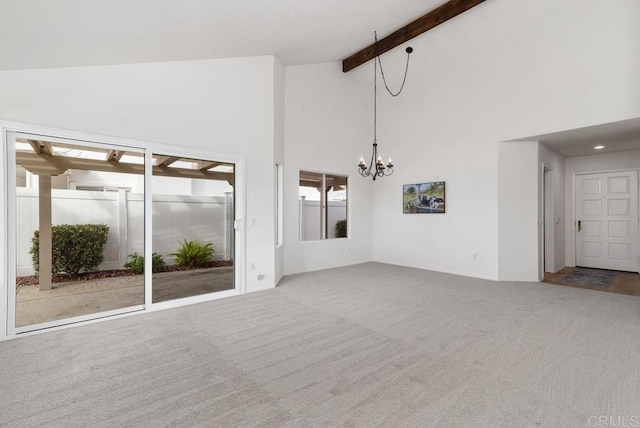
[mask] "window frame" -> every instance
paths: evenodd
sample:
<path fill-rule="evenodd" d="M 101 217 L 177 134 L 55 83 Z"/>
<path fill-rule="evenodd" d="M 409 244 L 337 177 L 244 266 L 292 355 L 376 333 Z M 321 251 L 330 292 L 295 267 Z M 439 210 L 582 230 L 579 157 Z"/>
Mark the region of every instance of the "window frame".
<path fill-rule="evenodd" d="M 298 242 L 314 242 L 338 239 L 350 239 L 349 215 L 350 211 L 349 205 L 350 195 L 350 176 L 346 174 L 314 171 L 309 169 L 299 169 L 298 174 L 298 201 L 299 205 L 298 216 Z M 305 186 L 301 186 L 300 182 L 302 178 L 302 174 L 317 175 L 321 176 L 321 188 L 319 191 L 320 197 L 319 201 L 320 217 L 320 239 L 303 239 L 305 224 L 304 226 L 303 211 L 301 201 L 300 188 Z M 345 220 L 347 220 L 347 236 L 343 237 L 327 236 L 330 234 L 329 227 L 329 215 L 330 201 L 327 200 L 328 191 L 327 190 L 327 177 L 332 178 L 344 178 L 345 182 Z"/>

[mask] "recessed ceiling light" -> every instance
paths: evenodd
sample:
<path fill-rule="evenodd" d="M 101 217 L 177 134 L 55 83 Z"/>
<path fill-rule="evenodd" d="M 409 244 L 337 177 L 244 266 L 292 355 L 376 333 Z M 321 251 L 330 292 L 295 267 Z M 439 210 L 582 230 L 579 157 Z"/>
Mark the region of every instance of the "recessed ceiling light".
<path fill-rule="evenodd" d="M 600 150 L 606 147 L 603 145 L 596 145 L 598 146 L 594 146 L 593 149 L 598 150 Z"/>

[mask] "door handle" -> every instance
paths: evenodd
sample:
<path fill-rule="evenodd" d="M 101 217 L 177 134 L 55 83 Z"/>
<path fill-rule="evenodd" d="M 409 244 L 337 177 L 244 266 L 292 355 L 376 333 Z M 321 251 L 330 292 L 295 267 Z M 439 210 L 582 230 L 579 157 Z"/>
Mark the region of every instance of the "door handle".
<path fill-rule="evenodd" d="M 578 232 L 582 231 L 581 230 L 581 222 L 579 219 L 577 223 Z"/>

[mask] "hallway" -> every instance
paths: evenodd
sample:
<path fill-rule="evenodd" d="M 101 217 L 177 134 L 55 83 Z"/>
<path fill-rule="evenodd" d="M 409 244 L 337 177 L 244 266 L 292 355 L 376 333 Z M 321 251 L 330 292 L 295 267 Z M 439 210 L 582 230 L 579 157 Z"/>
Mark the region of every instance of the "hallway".
<path fill-rule="evenodd" d="M 613 278 L 609 285 L 594 285 L 588 281 L 582 282 L 569 282 L 566 278 L 570 275 L 577 269 L 583 269 L 585 268 L 566 267 L 555 273 L 545 273 L 544 282 L 558 285 L 595 290 L 628 295 L 640 296 L 640 276 L 638 273 L 618 271 L 602 271 L 614 274 Z M 588 269 L 592 271 L 601 271 L 597 269 Z"/>

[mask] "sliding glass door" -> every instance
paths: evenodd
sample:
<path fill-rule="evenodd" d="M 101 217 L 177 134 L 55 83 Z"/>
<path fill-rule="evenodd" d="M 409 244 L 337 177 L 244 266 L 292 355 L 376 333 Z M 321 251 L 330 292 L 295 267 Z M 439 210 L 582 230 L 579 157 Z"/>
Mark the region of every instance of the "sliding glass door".
<path fill-rule="evenodd" d="M 9 295 L 8 300 L 8 332 L 19 333 L 144 309 L 156 303 L 191 301 L 207 294 L 237 290 L 235 265 L 236 243 L 236 162 L 144 152 L 146 149 L 9 132 L 7 145 L 9 210 L 7 218 Z"/>
<path fill-rule="evenodd" d="M 159 154 L 153 154 L 153 241 L 153 258 L 155 262 L 152 286 L 154 303 L 234 289 L 234 249 L 235 245 L 234 221 L 235 217 L 234 198 L 235 164 L 209 160 L 184 158 Z"/>
<path fill-rule="evenodd" d="M 15 327 L 17 331 L 56 325 L 62 320 L 69 322 L 141 308 L 144 303 L 144 276 L 134 274 L 125 267 L 129 254 L 143 251 L 143 241 L 129 238 L 144 228 L 144 207 L 131 207 L 132 202 L 144 193 L 144 159 L 142 150 L 56 139 L 33 135 L 24 135 L 15 137 L 13 155 L 15 161 L 14 194 L 15 272 Z"/>

